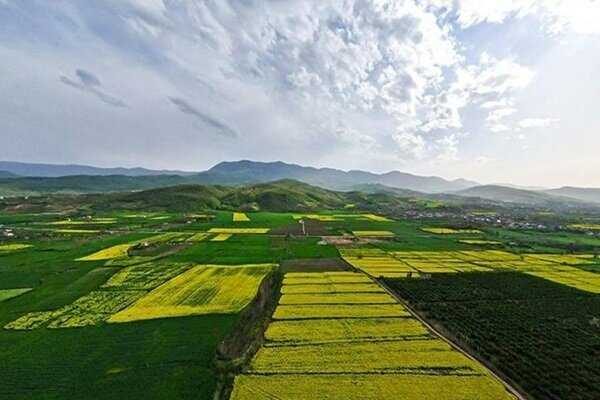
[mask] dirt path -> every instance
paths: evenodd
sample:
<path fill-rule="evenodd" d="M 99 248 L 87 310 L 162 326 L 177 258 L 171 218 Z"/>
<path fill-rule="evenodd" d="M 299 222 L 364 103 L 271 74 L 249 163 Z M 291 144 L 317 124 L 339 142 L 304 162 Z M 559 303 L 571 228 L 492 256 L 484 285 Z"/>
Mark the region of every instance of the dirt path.
<path fill-rule="evenodd" d="M 514 385 L 509 382 L 494 371 L 494 367 L 487 362 L 487 361 L 476 356 L 466 350 L 454 341 L 445 335 L 423 318 L 403 299 L 390 288 L 386 284 L 383 280 L 376 279 L 372 277 L 371 278 L 379 285 L 391 296 L 404 306 L 411 314 L 415 318 L 423 324 L 432 332 L 442 340 L 449 344 L 453 348 L 472 360 L 477 362 L 484 366 L 488 372 L 505 386 L 507 390 L 519 400 L 531 400 L 515 388 Z"/>

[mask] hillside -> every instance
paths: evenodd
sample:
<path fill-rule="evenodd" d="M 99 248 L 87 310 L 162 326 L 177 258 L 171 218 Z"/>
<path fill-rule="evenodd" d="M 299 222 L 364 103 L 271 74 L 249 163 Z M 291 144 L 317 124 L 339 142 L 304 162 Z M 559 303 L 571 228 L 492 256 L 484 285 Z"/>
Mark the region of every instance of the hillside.
<path fill-rule="evenodd" d="M 495 185 L 483 185 L 455 192 L 455 195 L 480 198 L 495 201 L 511 203 L 516 203 L 534 206 L 553 207 L 565 206 L 570 207 L 590 205 L 589 203 L 570 197 L 554 195 L 542 192 L 519 189 Z"/>
<path fill-rule="evenodd" d="M 136 177 L 119 175 L 99 176 L 81 175 L 83 176 L 45 177 L 28 177 L 8 178 L 0 179 L 0 196 L 10 196 L 39 195 L 57 193 L 68 193 L 75 194 L 109 192 L 141 190 L 189 183 L 189 178 L 175 175 L 139 176 Z"/>
<path fill-rule="evenodd" d="M 17 175 L 7 171 L 1 170 L 0 171 L 0 179 L 9 178 L 15 178 L 19 176 Z"/>
<path fill-rule="evenodd" d="M 561 188 L 545 190 L 544 192 L 548 194 L 555 195 L 565 196 L 588 202 L 600 203 L 600 188 L 584 188 L 570 187 L 566 186 Z"/>
<path fill-rule="evenodd" d="M 4 171 L 16 175 L 26 177 L 57 177 L 83 175 L 98 176 L 117 175 L 134 176 L 171 175 L 189 175 L 193 174 L 192 172 L 169 170 L 153 170 L 139 167 L 133 168 L 123 168 L 119 167 L 111 168 L 104 168 L 85 165 L 69 164 L 67 165 L 57 164 L 30 163 L 7 161 L 0 161 L 0 171 Z"/>
<path fill-rule="evenodd" d="M 282 180 L 269 183 L 233 187 L 201 185 L 187 185 L 174 187 L 155 189 L 132 193 L 118 193 L 106 195 L 98 195 L 86 196 L 93 208 L 106 210 L 111 209 L 170 210 L 186 211 L 205 209 L 228 209 L 260 211 L 309 211 L 344 208 L 347 204 L 354 204 L 360 208 L 374 210 L 379 207 L 387 207 L 396 208 L 403 207 L 406 201 L 395 196 L 385 195 L 372 195 L 356 192 L 337 192 L 324 189 L 293 180 Z"/>

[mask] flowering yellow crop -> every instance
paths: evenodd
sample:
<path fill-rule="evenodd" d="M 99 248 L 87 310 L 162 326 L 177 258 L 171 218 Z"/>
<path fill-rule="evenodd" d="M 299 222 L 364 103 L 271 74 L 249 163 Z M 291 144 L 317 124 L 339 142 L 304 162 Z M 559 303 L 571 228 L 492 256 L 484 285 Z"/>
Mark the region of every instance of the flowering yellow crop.
<path fill-rule="evenodd" d="M 430 369 L 452 369 L 454 374 L 474 374 L 479 373 L 483 370 L 478 364 L 462 354 L 454 350 L 442 340 L 436 339 L 424 340 L 367 341 L 340 343 L 330 343 L 313 346 L 270 346 L 261 348 L 252 361 L 249 370 L 252 373 L 387 373 L 396 372 L 413 373 Z"/>
<path fill-rule="evenodd" d="M 0 253 L 7 252 L 17 251 L 32 247 L 32 245 L 26 244 L 7 244 L 3 245 L 0 245 Z"/>
<path fill-rule="evenodd" d="M 380 293 L 385 291 L 378 285 L 372 282 L 370 283 L 342 283 L 320 284 L 306 284 L 284 285 L 282 288 L 281 292 L 285 294 L 306 293 L 343 293 L 347 292 L 350 293 L 355 292 L 366 293 Z"/>
<path fill-rule="evenodd" d="M 263 279 L 275 266 L 271 264 L 261 264 L 257 265 L 227 266 L 197 266 L 179 275 L 152 291 L 130 307 L 112 316 L 108 322 L 124 322 L 151 319 L 215 313 L 235 313 L 241 311 L 256 295 L 259 286 Z"/>
<path fill-rule="evenodd" d="M 201 232 L 193 235 L 186 240 L 189 242 L 198 242 L 202 241 L 208 237 L 210 235 L 207 233 Z"/>
<path fill-rule="evenodd" d="M 222 233 L 218 234 L 210 240 L 217 242 L 226 241 L 234 235 L 226 233 L 225 233 Z"/>
<path fill-rule="evenodd" d="M 370 231 L 354 231 L 352 232 L 355 236 L 360 237 L 392 237 L 396 234 L 390 231 L 374 231 L 368 230 Z"/>
<path fill-rule="evenodd" d="M 128 250 L 133 246 L 130 244 L 122 244 L 120 245 L 116 245 L 99 251 L 90 255 L 77 259 L 77 261 L 93 261 L 108 260 L 128 256 Z"/>
<path fill-rule="evenodd" d="M 280 304 L 285 304 L 289 305 L 296 304 L 369 304 L 378 304 L 395 303 L 395 300 L 385 293 L 321 293 L 317 294 L 283 294 L 280 300 Z"/>
<path fill-rule="evenodd" d="M 301 374 L 287 375 L 253 375 L 249 374 L 236 377 L 230 400 L 268 400 L 272 399 L 289 400 L 321 399 L 334 400 L 466 400 L 515 400 L 515 397 L 508 393 L 501 383 L 487 376 L 459 376 L 383 374 L 325 374 L 305 375 Z"/>
<path fill-rule="evenodd" d="M 244 213 L 238 212 L 234 212 L 233 215 L 233 221 L 236 222 L 243 222 L 250 221 L 250 218 Z"/>
<path fill-rule="evenodd" d="M 422 231 L 430 233 L 439 234 L 478 234 L 483 233 L 479 230 L 475 229 L 460 229 L 446 228 L 430 227 L 428 228 L 421 228 Z"/>
<path fill-rule="evenodd" d="M 387 304 L 337 304 L 334 306 L 328 304 L 296 305 L 284 305 L 280 304 L 276 309 L 273 315 L 273 319 L 316 319 L 339 318 L 354 318 L 385 317 L 403 317 L 410 316 L 409 312 L 400 304 L 389 303 Z"/>
<path fill-rule="evenodd" d="M 415 319 L 407 318 L 367 318 L 363 319 L 327 319 L 293 320 L 275 321 L 270 324 L 265 333 L 265 338 L 269 341 L 284 344 L 297 344 L 339 342 L 344 342 L 362 340 L 382 340 L 416 338 L 426 338 L 429 334 L 423 325 Z"/>
<path fill-rule="evenodd" d="M 229 234 L 264 234 L 270 231 L 268 228 L 213 228 L 208 231 L 210 233 L 214 233 L 218 234 L 222 233 Z"/>

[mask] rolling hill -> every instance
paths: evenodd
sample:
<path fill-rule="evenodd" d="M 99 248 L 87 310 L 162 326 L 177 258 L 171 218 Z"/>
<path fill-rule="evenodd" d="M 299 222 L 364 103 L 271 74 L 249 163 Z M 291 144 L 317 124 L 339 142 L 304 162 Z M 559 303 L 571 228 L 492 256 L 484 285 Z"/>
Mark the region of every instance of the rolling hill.
<path fill-rule="evenodd" d="M 401 208 L 406 205 L 407 200 L 393 195 L 381 194 L 367 194 L 359 192 L 337 192 L 313 186 L 302 182 L 291 180 L 280 180 L 274 182 L 240 186 L 204 185 L 186 185 L 128 193 L 118 193 L 85 196 L 83 201 L 88 203 L 92 208 L 104 210 L 116 209 L 169 210 L 186 211 L 204 209 L 221 209 L 262 211 L 312 211 L 343 208 L 349 204 L 353 204 L 362 209 L 376 210 L 382 207 Z"/>
<path fill-rule="evenodd" d="M 170 175 L 190 175 L 194 172 L 163 170 L 154 170 L 143 168 L 122 168 L 118 167 L 114 168 L 104 168 L 85 165 L 70 164 L 66 165 L 58 164 L 28 163 L 8 161 L 0 161 L 0 171 L 4 171 L 16 175 L 24 177 L 52 177 L 75 176 L 79 175 L 100 176 L 112 175 L 135 176 Z"/>
<path fill-rule="evenodd" d="M 600 188 L 581 188 L 565 186 L 560 188 L 546 190 L 543 192 L 548 194 L 553 195 L 565 196 L 583 201 L 589 202 L 600 203 Z"/>
<path fill-rule="evenodd" d="M 455 192 L 453 193 L 460 196 L 480 198 L 498 202 L 515 203 L 533 206 L 550 207 L 564 206 L 573 207 L 590 205 L 590 202 L 586 202 L 572 197 L 562 196 L 536 191 L 520 189 L 496 185 L 482 185 Z"/>

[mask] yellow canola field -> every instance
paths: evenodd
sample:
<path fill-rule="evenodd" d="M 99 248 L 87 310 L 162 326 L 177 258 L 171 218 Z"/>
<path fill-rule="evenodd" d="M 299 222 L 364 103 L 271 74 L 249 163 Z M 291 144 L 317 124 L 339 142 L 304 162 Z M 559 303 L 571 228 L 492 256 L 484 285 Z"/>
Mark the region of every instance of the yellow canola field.
<path fill-rule="evenodd" d="M 99 251 L 90 255 L 77 259 L 77 261 L 95 261 L 108 260 L 128 256 L 128 251 L 132 246 L 132 244 L 120 244 Z"/>
<path fill-rule="evenodd" d="M 395 303 L 394 299 L 390 297 L 387 293 L 383 292 L 384 293 L 332 293 L 302 294 L 298 293 L 292 294 L 283 294 L 280 300 L 280 304 L 285 305 L 308 304 L 328 304 L 332 305 L 343 304 L 380 304 Z"/>
<path fill-rule="evenodd" d="M 264 234 L 269 232 L 270 228 L 213 228 L 208 231 L 209 233 L 222 234 L 220 233 L 227 234 Z"/>
<path fill-rule="evenodd" d="M 378 374 L 323 374 L 309 375 L 295 374 L 293 375 L 241 375 L 236 377 L 231 400 L 299 400 L 316 399 L 339 400 L 492 400 L 515 400 L 499 382 L 487 376 L 461 376 Z"/>
<path fill-rule="evenodd" d="M 193 235 L 186 240 L 189 242 L 199 242 L 204 240 L 210 235 L 207 233 L 201 232 Z"/>
<path fill-rule="evenodd" d="M 390 231 L 383 231 L 367 230 L 363 230 L 361 231 L 354 231 L 352 232 L 354 236 L 361 237 L 392 237 L 396 234 Z"/>
<path fill-rule="evenodd" d="M 225 233 L 221 233 L 219 234 L 218 234 L 214 237 L 211 240 L 211 241 L 218 242 L 226 241 L 232 237 L 234 235 L 232 234 Z"/>
<path fill-rule="evenodd" d="M 239 212 L 234 212 L 232 217 L 234 222 L 245 222 L 250 221 L 250 219 L 245 213 Z"/>
<path fill-rule="evenodd" d="M 260 265 L 220 266 L 200 265 L 192 268 L 153 290 L 130 307 L 112 316 L 108 322 L 120 322 L 216 313 L 236 313 L 242 310 L 256 295 L 260 284 L 265 276 L 276 267 L 272 264 L 258 264 Z"/>
<path fill-rule="evenodd" d="M 265 333 L 265 337 L 268 341 L 281 344 L 298 344 L 340 342 L 345 342 L 363 340 L 380 340 L 422 338 L 428 337 L 429 333 L 419 321 L 411 318 L 370 318 L 366 319 L 322 319 L 274 321 L 270 324 Z"/>
<path fill-rule="evenodd" d="M 425 228 L 421 228 L 421 230 L 428 233 L 439 234 L 478 234 L 483 233 L 479 230 L 475 229 L 460 229 L 446 228 L 432 227 L 429 227 Z"/>
<path fill-rule="evenodd" d="M 231 400 L 295 400 L 318 399 L 341 400 L 447 400 L 514 400 L 499 382 L 492 378 L 482 366 L 452 349 L 449 345 L 435 337 L 400 304 L 386 292 L 376 293 L 343 292 L 348 286 L 362 286 L 366 283 L 331 283 L 325 273 L 290 273 L 285 276 L 282 291 L 288 293 L 283 295 L 265 334 L 266 342 L 254 357 L 247 371 L 235 378 Z M 321 304 L 334 298 L 350 300 L 376 295 L 383 304 Z M 337 289 L 337 293 L 289 294 L 290 290 L 311 289 L 316 285 Z M 365 275 L 345 272 L 338 276 L 347 279 Z"/>
<path fill-rule="evenodd" d="M 436 369 L 445 369 L 452 370 L 451 374 L 477 374 L 483 371 L 479 364 L 453 349 L 443 341 L 434 339 L 408 340 L 378 342 L 374 341 L 369 341 L 342 343 L 331 343 L 314 346 L 274 346 L 261 348 L 252 361 L 249 370 L 254 373 L 380 373 L 426 371 Z"/>
<path fill-rule="evenodd" d="M 370 283 L 338 283 L 324 284 L 284 285 L 282 288 L 281 293 L 285 294 L 306 293 L 381 293 L 385 291 L 378 285 L 372 282 Z"/>
<path fill-rule="evenodd" d="M 4 245 L 0 245 L 0 254 L 4 252 L 10 252 L 17 251 L 29 248 L 34 246 L 27 244 L 6 244 Z"/>
<path fill-rule="evenodd" d="M 276 309 L 273 315 L 273 319 L 285 320 L 288 319 L 317 319 L 340 318 L 359 318 L 382 317 L 406 317 L 411 315 L 401 304 L 387 303 L 389 304 L 364 304 L 360 305 L 354 304 L 338 304 L 334 306 L 323 304 L 279 305 Z"/>

